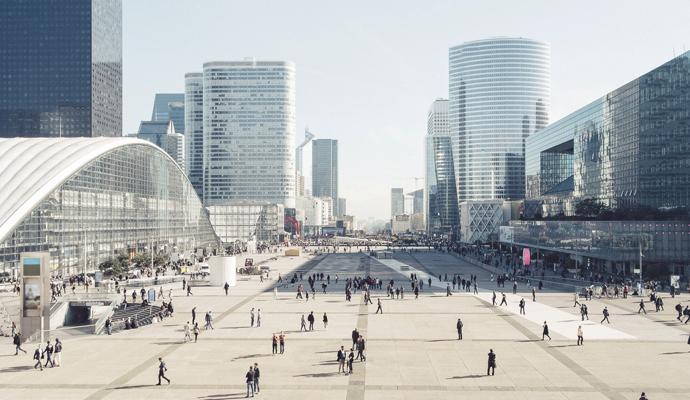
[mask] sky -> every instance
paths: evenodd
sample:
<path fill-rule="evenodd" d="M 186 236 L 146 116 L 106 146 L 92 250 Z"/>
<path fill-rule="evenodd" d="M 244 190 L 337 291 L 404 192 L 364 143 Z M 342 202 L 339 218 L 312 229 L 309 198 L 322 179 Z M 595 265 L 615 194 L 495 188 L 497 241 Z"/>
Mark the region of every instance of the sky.
<path fill-rule="evenodd" d="M 295 143 L 302 142 L 305 126 L 318 137 L 339 140 L 339 193 L 347 199 L 347 212 L 359 219 L 390 217 L 390 187 L 404 187 L 407 192 L 423 186 L 424 166 L 424 142 L 427 112 L 434 99 L 448 96 L 448 48 L 467 41 L 496 36 L 527 37 L 551 43 L 551 118 L 552 122 L 676 56 L 690 47 L 690 4 L 686 1 L 555 1 L 551 0 L 491 1 L 405 1 L 331 1 L 123 0 L 123 112 L 125 134 L 135 133 L 141 120 L 149 120 L 155 92 L 184 92 L 184 73 L 200 71 L 204 62 L 215 60 L 241 60 L 248 56 L 261 60 L 288 60 L 296 63 L 297 125 Z M 305 171 L 310 171 L 310 151 L 305 151 Z"/>

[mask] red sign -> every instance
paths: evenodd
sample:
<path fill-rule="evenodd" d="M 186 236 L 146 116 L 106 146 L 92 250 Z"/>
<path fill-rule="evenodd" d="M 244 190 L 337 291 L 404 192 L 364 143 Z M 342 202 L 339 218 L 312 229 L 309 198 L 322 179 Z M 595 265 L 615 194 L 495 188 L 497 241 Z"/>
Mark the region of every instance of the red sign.
<path fill-rule="evenodd" d="M 525 266 L 529 266 L 531 262 L 531 253 L 529 248 L 524 248 L 523 251 L 523 265 Z"/>

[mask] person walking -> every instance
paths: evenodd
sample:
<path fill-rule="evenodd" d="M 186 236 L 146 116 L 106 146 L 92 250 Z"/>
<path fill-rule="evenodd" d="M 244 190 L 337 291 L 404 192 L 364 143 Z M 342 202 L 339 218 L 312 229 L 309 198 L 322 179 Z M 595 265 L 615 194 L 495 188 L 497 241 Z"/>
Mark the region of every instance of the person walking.
<path fill-rule="evenodd" d="M 648 400 L 648 398 L 646 396 L 645 392 L 642 392 L 640 397 L 639 400 Z"/>
<path fill-rule="evenodd" d="M 536 302 L 536 291 L 535 287 L 532 287 L 531 293 L 532 291 L 532 296 L 533 302 Z"/>
<path fill-rule="evenodd" d="M 450 284 L 447 284 L 446 293 L 447 298 L 448 296 L 452 296 L 454 294 L 451 291 Z"/>
<path fill-rule="evenodd" d="M 644 314 L 647 314 L 645 308 L 644 299 L 640 299 L 638 311 L 638 314 L 640 314 L 640 312 L 644 312 Z"/>
<path fill-rule="evenodd" d="M 352 331 L 351 335 L 352 341 L 352 347 L 356 347 L 355 346 L 360 335 L 357 328 L 356 328 Z"/>
<path fill-rule="evenodd" d="M 199 332 L 200 334 L 200 330 L 197 322 L 196 324 L 195 322 L 193 330 L 194 338 L 194 342 L 197 343 Z"/>
<path fill-rule="evenodd" d="M 213 330 L 214 328 L 212 324 L 213 320 L 212 311 L 208 311 L 205 316 L 205 321 L 206 323 L 205 328 L 206 330 L 210 329 Z"/>
<path fill-rule="evenodd" d="M 247 388 L 247 393 L 246 398 L 250 397 L 250 393 L 251 393 L 251 397 L 254 397 L 254 373 L 253 368 L 250 364 L 248 371 L 245 376 Z"/>
<path fill-rule="evenodd" d="M 579 305 L 581 305 L 578 300 L 579 300 L 577 291 L 573 295 L 574 302 L 573 307 L 573 308 Z"/>
<path fill-rule="evenodd" d="M 254 309 L 255 308 L 251 308 L 250 313 L 250 327 L 254 327 L 255 316 Z"/>
<path fill-rule="evenodd" d="M 108 317 L 105 322 L 105 326 L 107 334 L 110 335 L 112 334 L 112 322 L 110 317 Z"/>
<path fill-rule="evenodd" d="M 62 343 L 58 338 L 55 339 L 54 352 L 54 358 L 53 356 L 54 364 L 58 367 L 62 366 L 61 365 L 61 357 L 63 348 Z"/>
<path fill-rule="evenodd" d="M 524 298 L 522 298 L 519 303 L 519 313 L 522 315 L 526 314 L 525 313 L 525 306 L 526 302 L 525 302 Z"/>
<path fill-rule="evenodd" d="M 280 352 L 280 354 L 283 354 L 285 349 L 285 335 L 283 331 L 282 330 L 279 336 Z"/>
<path fill-rule="evenodd" d="M 254 363 L 254 379 L 253 383 L 254 387 L 254 391 L 257 395 L 260 391 L 259 383 L 260 375 L 260 369 L 259 371 L 258 363 Z"/>
<path fill-rule="evenodd" d="M 272 338 L 272 354 L 274 355 L 278 353 L 278 338 L 277 333 L 273 333 Z"/>
<path fill-rule="evenodd" d="M 357 359 L 360 361 L 366 361 L 365 348 L 365 341 L 364 337 L 360 335 L 358 339 L 356 347 L 357 351 Z"/>
<path fill-rule="evenodd" d="M 675 306 L 675 310 L 676 310 L 678 314 L 677 319 L 678 321 L 682 321 L 682 311 L 683 309 L 681 304 L 679 303 Z"/>
<path fill-rule="evenodd" d="M 496 295 L 495 291 L 492 291 L 492 305 L 495 306 L 496 304 Z"/>
<path fill-rule="evenodd" d="M 502 292 L 501 295 L 502 293 L 502 299 L 500 303 L 500 306 L 504 306 L 503 305 L 507 306 L 507 301 L 505 293 Z"/>
<path fill-rule="evenodd" d="M 25 354 L 28 353 L 23 349 L 21 347 L 21 336 L 19 332 L 16 332 L 13 336 L 13 343 L 15 346 L 15 355 L 18 355 L 18 352 L 21 351 Z"/>
<path fill-rule="evenodd" d="M 192 317 L 192 325 L 193 325 L 197 322 L 195 321 L 196 317 L 196 307 L 197 306 L 193 307 L 191 311 Z"/>
<path fill-rule="evenodd" d="M 461 318 L 458 318 L 456 325 L 456 327 L 458 335 L 458 340 L 462 340 L 463 338 L 462 330 L 463 328 L 463 323 L 461 320 Z"/>
<path fill-rule="evenodd" d="M 542 340 L 543 342 L 545 337 L 548 337 L 550 342 L 552 340 L 549 334 L 549 329 L 546 321 L 544 321 L 543 327 Z"/>
<path fill-rule="evenodd" d="M 341 347 L 337 354 L 337 359 L 339 367 L 338 372 L 339 373 L 341 372 L 346 373 L 345 367 L 346 353 L 344 349 L 344 346 L 341 346 Z"/>
<path fill-rule="evenodd" d="M 495 374 L 496 362 L 496 355 L 493 350 L 494 349 L 490 349 L 490 351 L 488 354 L 488 359 L 487 376 L 490 375 L 494 376 L 493 375 Z"/>
<path fill-rule="evenodd" d="M 304 315 L 303 313 L 301 318 L 300 325 L 300 333 L 302 330 L 307 331 L 306 324 L 306 320 Z"/>
<path fill-rule="evenodd" d="M 36 362 L 34 366 L 34 369 L 39 368 L 42 372 L 43 370 L 43 366 L 41 361 L 42 355 L 43 354 L 41 350 L 40 344 L 38 344 L 36 349 L 34 352 L 33 359 L 37 361 Z"/>
<path fill-rule="evenodd" d="M 588 309 L 586 304 L 582 304 L 580 308 L 581 318 L 583 322 L 585 319 L 589 320 L 588 315 Z"/>
<path fill-rule="evenodd" d="M 184 343 L 191 342 L 191 330 L 190 326 L 189 321 L 187 321 L 184 327 Z"/>
<path fill-rule="evenodd" d="M 228 296 L 229 292 L 229 285 L 227 281 L 224 285 L 224 287 L 225 295 Z"/>
<path fill-rule="evenodd" d="M 348 370 L 348 374 L 352 374 L 353 372 L 354 355 L 354 351 L 353 348 L 351 348 L 348 357 L 347 364 Z"/>
<path fill-rule="evenodd" d="M 577 344 L 578 346 L 583 345 L 583 333 L 581 325 L 579 325 L 577 331 Z"/>
<path fill-rule="evenodd" d="M 51 345 L 50 340 L 48 340 L 42 354 L 41 353 L 41 357 L 42 359 L 45 355 L 46 361 L 44 367 L 47 367 L 49 362 L 51 365 L 51 369 L 55 366 L 54 362 L 52 358 L 54 350 L 54 347 Z"/>
<path fill-rule="evenodd" d="M 609 312 L 607 308 L 608 307 L 605 307 L 602 312 L 603 316 L 603 318 L 600 323 L 602 323 L 605 321 L 610 324 L 609 317 Z"/>
<path fill-rule="evenodd" d="M 261 326 L 261 311 L 259 308 L 257 311 L 257 315 L 256 326 L 257 328 Z"/>
<path fill-rule="evenodd" d="M 324 329 L 326 329 L 328 325 L 328 318 L 326 313 L 324 313 L 323 317 L 323 321 Z"/>
<path fill-rule="evenodd" d="M 377 307 L 376 314 L 380 313 L 379 312 L 383 313 L 382 308 L 381 298 L 377 298 Z"/>
<path fill-rule="evenodd" d="M 159 363 L 158 370 L 159 368 L 158 377 L 158 381 L 157 385 L 161 385 L 161 379 L 165 379 L 169 385 L 172 381 L 165 376 L 165 372 L 167 372 L 167 368 L 165 363 L 160 356 L 158 359 Z"/>
<path fill-rule="evenodd" d="M 307 319 L 309 323 L 309 331 L 313 331 L 314 330 L 314 326 L 315 318 L 313 314 L 313 312 L 312 310 L 307 318 Z"/>
<path fill-rule="evenodd" d="M 193 295 L 191 289 L 191 285 L 187 285 L 187 296 Z M 171 292 L 170 293 L 171 295 Z"/>

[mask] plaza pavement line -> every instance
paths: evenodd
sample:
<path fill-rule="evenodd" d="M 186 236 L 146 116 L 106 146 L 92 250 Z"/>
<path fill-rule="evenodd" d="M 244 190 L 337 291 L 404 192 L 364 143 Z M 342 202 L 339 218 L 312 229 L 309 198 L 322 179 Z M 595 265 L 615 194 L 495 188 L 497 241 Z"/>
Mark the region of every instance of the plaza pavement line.
<path fill-rule="evenodd" d="M 365 396 L 366 361 L 357 364 L 356 369 L 353 365 L 353 372 L 349 377 L 346 396 L 346 400 L 364 400 Z M 368 327 L 368 304 L 362 301 L 359 306 L 357 324 L 357 328 L 361 336 L 365 336 L 365 340 L 368 340 L 368 335 L 367 331 Z M 365 276 L 369 276 L 371 269 L 370 263 L 367 263 L 365 271 Z M 362 297 L 356 296 L 354 298 L 360 298 Z"/>
<path fill-rule="evenodd" d="M 85 400 L 99 400 L 104 398 L 112 391 L 116 389 L 125 389 L 124 385 L 132 379 L 147 370 L 151 369 L 155 369 L 159 357 L 164 358 L 186 343 L 181 342 L 170 345 L 161 351 L 117 378 L 97 391 L 86 397 Z M 254 300 L 263 294 L 271 292 L 274 285 L 270 285 L 265 289 L 260 291 L 248 297 L 231 307 L 213 320 L 216 324 L 229 315 L 248 303 Z M 318 265 L 322 261 L 327 257 L 318 257 L 306 262 L 303 273 L 306 274 Z"/>
<path fill-rule="evenodd" d="M 519 302 L 524 296 L 506 293 L 508 306 L 501 306 L 500 308 L 536 324 L 541 327 L 544 321 L 548 323 L 550 332 L 554 332 L 569 339 L 577 340 L 577 327 L 581 325 L 586 340 L 632 340 L 636 337 L 599 323 L 601 315 L 590 311 L 591 320 L 583 321 L 577 316 L 539 302 L 531 302 L 531 295 L 525 296 L 526 308 L 526 315 L 519 314 Z M 432 287 L 438 288 L 446 292 L 447 282 L 439 282 L 437 277 L 432 276 L 409 265 L 394 259 L 377 259 L 377 261 L 395 271 L 407 276 L 411 273 L 416 273 L 419 279 L 426 281 L 432 277 Z M 478 295 L 472 295 L 491 304 L 492 296 L 492 290 L 480 288 Z M 496 303 L 500 305 L 501 297 L 501 291 L 496 291 Z M 405 266 L 405 271 L 401 268 Z"/>

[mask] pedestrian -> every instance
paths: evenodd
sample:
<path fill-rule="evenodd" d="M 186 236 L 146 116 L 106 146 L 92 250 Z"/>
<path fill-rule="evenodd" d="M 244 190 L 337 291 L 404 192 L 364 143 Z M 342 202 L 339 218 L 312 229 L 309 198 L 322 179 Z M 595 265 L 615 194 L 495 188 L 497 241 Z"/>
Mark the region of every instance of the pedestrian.
<path fill-rule="evenodd" d="M 193 295 L 191 291 L 191 285 L 187 285 L 187 296 Z M 170 293 L 171 295 L 171 292 Z"/>
<path fill-rule="evenodd" d="M 254 363 L 254 383 L 253 381 L 254 386 L 254 390 L 257 395 L 260 391 L 259 382 L 260 375 L 260 371 L 258 365 L 258 363 Z"/>
<path fill-rule="evenodd" d="M 324 329 L 326 329 L 328 325 L 328 318 L 325 312 L 323 316 L 323 321 Z"/>
<path fill-rule="evenodd" d="M 586 319 L 589 320 L 588 315 L 588 310 L 587 305 L 583 303 L 580 308 L 582 322 L 583 321 Z"/>
<path fill-rule="evenodd" d="M 61 357 L 63 348 L 62 346 L 62 342 L 57 338 L 55 339 L 54 352 L 54 362 L 57 367 L 61 367 Z"/>
<path fill-rule="evenodd" d="M 200 334 L 200 330 L 197 322 L 196 324 L 195 322 L 193 330 L 194 338 L 194 342 L 197 343 L 199 332 Z"/>
<path fill-rule="evenodd" d="M 646 396 L 645 392 L 642 392 L 640 397 L 639 400 L 648 400 L 648 398 Z"/>
<path fill-rule="evenodd" d="M 21 347 L 21 336 L 19 332 L 16 332 L 13 336 L 13 343 L 15 346 L 15 355 L 18 355 L 18 352 L 21 351 L 25 354 L 28 353 L 23 349 Z"/>
<path fill-rule="evenodd" d="M 273 333 L 272 338 L 272 353 L 273 355 L 277 354 L 278 350 L 278 338 L 277 333 Z"/>
<path fill-rule="evenodd" d="M 251 308 L 250 313 L 250 327 L 254 327 L 255 316 L 254 309 L 255 308 Z"/>
<path fill-rule="evenodd" d="M 379 312 L 383 313 L 382 308 L 381 298 L 377 298 L 377 307 L 376 314 L 380 313 Z"/>
<path fill-rule="evenodd" d="M 365 350 L 365 341 L 364 337 L 360 335 L 357 342 L 357 359 L 361 361 L 366 361 L 366 356 L 364 352 Z"/>
<path fill-rule="evenodd" d="M 185 342 L 191 341 L 191 330 L 189 321 L 188 320 L 184 327 L 184 342 L 187 343 Z"/>
<path fill-rule="evenodd" d="M 458 318 L 458 320 L 456 324 L 456 327 L 458 335 L 458 340 L 462 340 L 463 338 L 462 331 L 463 327 L 463 323 L 461 320 L 461 318 Z"/>
<path fill-rule="evenodd" d="M 355 328 L 352 332 L 351 335 L 353 348 L 355 346 L 360 335 L 357 328 Z"/>
<path fill-rule="evenodd" d="M 183 285 L 183 292 L 186 288 L 186 280 L 183 276 L 182 287 Z"/>
<path fill-rule="evenodd" d="M 344 346 L 341 346 L 341 347 L 337 354 L 337 359 L 339 367 L 338 372 L 339 373 L 341 372 L 346 373 L 345 367 L 346 353 L 344 349 Z"/>
<path fill-rule="evenodd" d="M 229 293 L 229 285 L 227 281 L 224 285 L 224 289 L 226 297 Z"/>
<path fill-rule="evenodd" d="M 250 397 L 250 393 L 251 393 L 251 397 L 254 397 L 254 375 L 253 368 L 250 364 L 248 372 L 245 374 L 247 389 L 247 393 L 246 398 Z"/>
<path fill-rule="evenodd" d="M 452 296 L 453 295 L 451 291 L 450 284 L 447 284 L 446 293 L 447 298 L 448 296 Z"/>
<path fill-rule="evenodd" d="M 277 298 L 278 292 L 277 286 L 275 287 L 274 288 L 273 292 L 274 296 L 274 300 L 278 299 Z"/>
<path fill-rule="evenodd" d="M 108 317 L 105 322 L 105 326 L 107 334 L 110 335 L 112 334 L 112 322 L 110 317 Z"/>
<path fill-rule="evenodd" d="M 167 368 L 165 363 L 162 359 L 161 357 L 158 358 L 159 364 L 158 381 L 157 385 L 161 385 L 161 378 L 166 380 L 169 385 L 172 382 L 165 376 L 165 372 L 167 372 Z"/>
<path fill-rule="evenodd" d="M 536 291 L 535 287 L 532 287 L 532 297 L 534 303 L 536 300 Z"/>
<path fill-rule="evenodd" d="M 285 335 L 283 331 L 282 330 L 279 336 L 280 352 L 280 354 L 283 354 L 285 349 Z"/>
<path fill-rule="evenodd" d="M 196 307 L 197 306 L 193 307 L 191 311 L 192 317 L 192 322 L 193 326 L 195 324 L 196 314 Z"/>
<path fill-rule="evenodd" d="M 47 367 L 49 362 L 51 365 L 51 369 L 55 366 L 54 362 L 52 358 L 54 350 L 54 348 L 51 344 L 49 339 L 46 345 L 41 356 L 42 359 L 45 355 L 46 361 L 43 367 Z"/>
<path fill-rule="evenodd" d="M 43 366 L 41 360 L 43 356 L 42 354 L 43 354 L 41 350 L 40 344 L 38 344 L 33 356 L 33 359 L 37 361 L 36 362 L 34 366 L 34 370 L 35 369 L 40 367 L 40 370 L 43 371 Z"/>
<path fill-rule="evenodd" d="M 302 330 L 307 331 L 306 324 L 306 322 L 304 314 L 303 313 L 301 318 L 300 325 L 300 333 Z"/>
<path fill-rule="evenodd" d="M 524 298 L 522 298 L 519 303 L 519 313 L 522 315 L 526 314 L 525 313 L 525 303 L 526 305 Z"/>
<path fill-rule="evenodd" d="M 502 299 L 500 305 L 501 306 L 506 305 L 507 307 L 507 301 L 505 293 L 502 292 L 501 295 L 502 293 Z"/>
<path fill-rule="evenodd" d="M 600 323 L 602 323 L 605 321 L 610 324 L 609 317 L 609 312 L 607 308 L 608 307 L 605 307 L 602 312 L 603 316 L 603 318 Z"/>
<path fill-rule="evenodd" d="M 492 305 L 495 306 L 496 304 L 496 295 L 495 291 L 492 291 Z"/>
<path fill-rule="evenodd" d="M 543 325 L 542 342 L 546 336 L 547 337 L 548 337 L 550 342 L 552 340 L 549 334 L 549 329 L 546 321 L 545 320 Z"/>
<path fill-rule="evenodd" d="M 257 328 L 261 326 L 261 311 L 259 308 L 257 311 L 257 315 L 256 326 Z"/>
<path fill-rule="evenodd" d="M 208 311 L 205 316 L 205 321 L 206 323 L 205 328 L 206 330 L 211 329 L 213 330 L 214 328 L 212 324 L 213 319 L 212 312 L 213 311 Z"/>
<path fill-rule="evenodd" d="M 352 374 L 353 372 L 354 354 L 353 348 L 351 348 L 349 353 L 347 362 L 348 370 L 348 374 Z"/>
<path fill-rule="evenodd" d="M 579 325 L 577 331 L 577 345 L 583 345 L 583 333 L 581 325 Z"/>
<path fill-rule="evenodd" d="M 307 318 L 307 319 L 309 323 L 309 331 L 313 331 L 314 330 L 314 326 L 315 318 L 313 314 L 313 312 L 312 310 Z"/>
<path fill-rule="evenodd" d="M 679 303 L 675 306 L 675 310 L 676 310 L 678 314 L 677 319 L 678 321 L 682 321 L 682 311 L 683 309 L 681 304 Z"/>
<path fill-rule="evenodd" d="M 488 354 L 488 361 L 487 376 L 489 375 L 493 375 L 495 374 L 496 362 L 496 355 L 493 351 L 493 349 L 490 349 L 490 351 Z"/>
<path fill-rule="evenodd" d="M 640 312 L 644 312 L 644 314 L 647 314 L 645 309 L 644 300 L 645 299 L 640 299 L 639 307 L 638 310 L 638 314 L 640 314 Z"/>
<path fill-rule="evenodd" d="M 573 297 L 574 299 L 574 303 L 573 307 L 575 307 L 579 305 L 581 305 L 578 300 L 578 293 L 576 293 L 578 292 L 574 293 Z"/>

